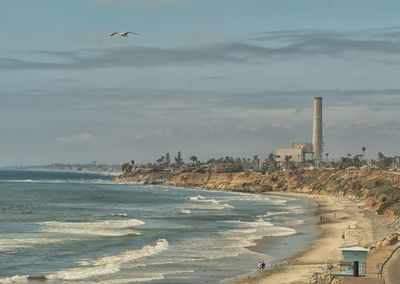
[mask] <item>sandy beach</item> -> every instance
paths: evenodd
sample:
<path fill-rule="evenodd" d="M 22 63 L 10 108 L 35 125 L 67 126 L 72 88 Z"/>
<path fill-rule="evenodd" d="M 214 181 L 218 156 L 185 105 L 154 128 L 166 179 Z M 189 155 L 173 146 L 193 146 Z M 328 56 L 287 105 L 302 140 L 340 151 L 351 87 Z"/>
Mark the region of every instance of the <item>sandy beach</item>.
<path fill-rule="evenodd" d="M 327 271 L 327 263 L 338 264 L 342 259 L 341 252 L 336 249 L 344 244 L 341 234 L 345 234 L 346 245 L 359 244 L 367 247 L 373 242 L 382 238 L 386 235 L 390 234 L 395 231 L 386 227 L 390 220 L 384 217 L 377 215 L 371 211 L 361 202 L 349 199 L 350 198 L 324 195 L 319 195 L 288 193 L 276 193 L 279 195 L 287 195 L 314 200 L 316 208 L 316 213 L 321 222 L 317 225 L 320 233 L 319 237 L 315 240 L 313 244 L 305 248 L 302 252 L 287 259 L 286 261 L 289 265 L 280 266 L 266 272 L 243 278 L 233 280 L 232 283 L 236 284 L 257 283 L 272 283 L 276 284 L 283 283 L 310 283 L 316 273 L 322 273 Z"/>

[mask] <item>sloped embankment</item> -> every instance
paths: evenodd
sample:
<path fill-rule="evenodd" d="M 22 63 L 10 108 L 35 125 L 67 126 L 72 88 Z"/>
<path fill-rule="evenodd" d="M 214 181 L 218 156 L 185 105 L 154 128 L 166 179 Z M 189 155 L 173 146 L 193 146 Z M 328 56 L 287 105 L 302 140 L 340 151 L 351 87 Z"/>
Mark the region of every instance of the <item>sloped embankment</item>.
<path fill-rule="evenodd" d="M 190 187 L 223 190 L 228 191 L 255 192 L 280 191 L 303 192 L 339 195 L 345 195 L 349 197 L 362 200 L 379 214 L 383 214 L 392 217 L 400 216 L 400 175 L 378 171 L 347 170 L 338 171 L 326 170 L 316 171 L 288 172 L 284 172 L 268 174 L 240 172 L 236 173 L 181 173 L 177 174 L 171 173 L 137 173 L 129 175 L 122 175 L 114 180 L 115 183 L 148 184 L 162 184 L 183 187 Z"/>

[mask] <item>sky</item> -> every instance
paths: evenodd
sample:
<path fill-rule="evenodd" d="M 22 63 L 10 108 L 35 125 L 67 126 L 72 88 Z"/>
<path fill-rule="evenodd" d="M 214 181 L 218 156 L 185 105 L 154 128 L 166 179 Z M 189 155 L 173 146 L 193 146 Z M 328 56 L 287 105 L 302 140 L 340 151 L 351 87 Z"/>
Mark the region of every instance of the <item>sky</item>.
<path fill-rule="evenodd" d="M 323 130 L 324 152 L 336 159 L 349 153 L 358 154 L 365 145 L 367 158 L 376 158 L 378 151 L 388 155 L 399 155 L 400 127 L 400 40 L 399 1 L 354 0 L 305 0 L 299 1 L 277 0 L 0 0 L 0 166 L 90 162 L 117 163 L 133 160 L 140 162 L 154 161 L 167 152 L 173 157 L 181 150 L 184 160 L 195 154 L 202 162 L 214 157 L 252 157 L 256 154 L 263 158 L 280 147 L 290 147 L 293 141 L 312 142 L 313 96 L 323 96 Z M 109 36 L 113 32 L 137 32 L 126 37 Z"/>

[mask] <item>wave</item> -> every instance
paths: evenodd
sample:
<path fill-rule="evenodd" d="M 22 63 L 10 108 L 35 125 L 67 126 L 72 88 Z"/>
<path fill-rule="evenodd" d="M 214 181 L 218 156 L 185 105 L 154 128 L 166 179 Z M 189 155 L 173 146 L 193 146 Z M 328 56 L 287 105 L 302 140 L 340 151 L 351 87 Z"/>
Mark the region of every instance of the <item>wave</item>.
<path fill-rule="evenodd" d="M 279 215 L 284 215 L 291 214 L 291 212 L 287 211 L 279 211 L 277 212 L 266 212 L 264 216 L 267 217 Z"/>
<path fill-rule="evenodd" d="M 191 205 L 189 206 L 193 209 L 198 209 L 217 210 L 231 209 L 235 208 L 231 205 L 226 203 L 222 203 L 222 202 L 215 199 L 207 199 L 204 197 L 200 195 L 196 196 L 192 197 L 188 196 L 187 198 L 188 200 L 196 202 L 203 205 Z"/>
<path fill-rule="evenodd" d="M 127 251 L 117 255 L 108 256 L 104 257 L 94 260 L 85 260 L 78 263 L 82 266 L 77 268 L 72 268 L 64 271 L 60 271 L 50 275 L 46 276 L 48 279 L 53 280 L 57 279 L 66 280 L 77 280 L 86 279 L 91 277 L 115 273 L 120 271 L 122 265 L 129 262 L 145 257 L 153 256 L 162 252 L 168 249 L 169 245 L 167 239 L 159 239 L 155 245 L 147 245 L 140 249 Z"/>
<path fill-rule="evenodd" d="M 228 201 L 236 200 L 243 201 L 268 201 L 272 200 L 268 197 L 264 195 L 260 194 L 256 194 L 240 193 L 234 193 L 234 194 L 227 196 L 222 197 L 223 200 Z"/>
<path fill-rule="evenodd" d="M 141 234 L 128 228 L 135 226 L 139 226 L 145 224 L 144 222 L 136 219 L 130 219 L 128 220 L 119 220 L 96 222 L 68 222 L 50 221 L 37 223 L 40 225 L 43 232 L 54 233 L 85 235 L 98 236 L 113 236 L 136 235 Z"/>
<path fill-rule="evenodd" d="M 296 230 L 294 229 L 282 226 L 276 226 L 270 222 L 266 221 L 261 218 L 251 222 L 243 222 L 239 220 L 235 221 L 227 221 L 225 222 L 237 224 L 239 228 L 227 231 L 222 234 L 226 237 L 224 238 L 236 240 L 238 242 L 238 246 L 243 247 L 250 247 L 256 245 L 256 241 L 263 238 L 267 236 L 274 237 L 292 235 L 296 233 Z"/>
<path fill-rule="evenodd" d="M 167 250 L 169 246 L 167 240 L 163 239 L 159 239 L 155 245 L 147 245 L 140 249 L 136 250 L 127 251 L 120 254 L 101 258 L 95 260 L 83 261 L 80 262 L 81 267 L 73 268 L 47 275 L 34 276 L 24 275 L 18 275 L 1 279 L 0 278 L 0 283 L 8 284 L 11 283 L 20 283 L 27 282 L 31 280 L 77 280 L 77 281 L 86 279 L 92 277 L 116 273 L 120 271 L 122 265 L 129 262 L 145 257 L 153 256 Z M 139 277 L 123 281 L 120 279 L 106 280 L 101 283 L 124 283 L 141 282 L 153 280 L 160 280 L 164 279 L 163 273 L 152 274 L 142 275 L 145 277 Z M 86 281 L 81 283 L 87 283 Z"/>
<path fill-rule="evenodd" d="M 2 182 L 7 183 L 5 182 L 14 183 L 31 183 L 38 182 L 40 181 L 35 181 L 31 179 L 25 179 L 21 180 L 0 180 L 0 182 Z"/>
<path fill-rule="evenodd" d="M 29 275 L 17 275 L 15 276 L 9 277 L 1 279 L 0 278 L 0 283 L 5 284 L 17 283 L 21 283 L 28 282 L 29 280 Z"/>
<path fill-rule="evenodd" d="M 126 213 L 120 213 L 118 214 L 112 214 L 109 216 L 114 217 L 128 217 L 128 214 Z"/>
<path fill-rule="evenodd" d="M 185 214 L 191 214 L 191 210 L 185 209 L 182 208 L 180 211 L 180 213 Z"/>
<path fill-rule="evenodd" d="M 45 238 L 20 238 L 6 239 L 2 238 L 4 239 L 0 239 L 0 252 L 12 251 L 20 249 L 23 249 L 30 248 L 36 245 L 49 244 L 56 244 L 61 242 L 63 241 L 59 239 Z"/>
<path fill-rule="evenodd" d="M 197 196 L 193 196 L 193 197 L 188 196 L 187 199 L 190 200 L 194 201 L 199 200 L 203 200 L 206 198 L 200 195 Z"/>

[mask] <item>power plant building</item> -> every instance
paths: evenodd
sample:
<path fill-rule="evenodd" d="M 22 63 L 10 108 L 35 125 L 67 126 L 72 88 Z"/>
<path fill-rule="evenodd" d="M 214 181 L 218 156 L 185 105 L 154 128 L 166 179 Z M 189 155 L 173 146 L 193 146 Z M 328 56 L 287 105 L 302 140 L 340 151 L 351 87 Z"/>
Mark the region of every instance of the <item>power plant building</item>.
<path fill-rule="evenodd" d="M 305 155 L 308 153 L 313 153 L 313 147 L 312 143 L 302 142 L 293 142 L 292 147 L 293 148 L 278 148 L 277 151 L 277 156 L 276 160 L 279 162 L 285 162 L 285 158 L 286 156 L 290 157 L 290 161 L 297 162 L 295 163 L 300 163 L 305 161 Z"/>
<path fill-rule="evenodd" d="M 314 106 L 313 129 L 313 135 L 312 139 L 313 143 L 305 142 L 293 142 L 292 148 L 278 148 L 276 154 L 276 160 L 280 163 L 284 163 L 288 159 L 293 162 L 297 163 L 301 163 L 306 161 L 306 154 L 312 154 L 312 159 L 317 167 L 319 167 L 322 161 L 323 146 L 322 133 L 322 97 L 314 97 Z"/>

